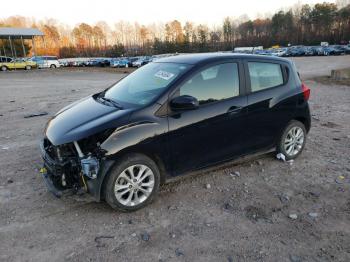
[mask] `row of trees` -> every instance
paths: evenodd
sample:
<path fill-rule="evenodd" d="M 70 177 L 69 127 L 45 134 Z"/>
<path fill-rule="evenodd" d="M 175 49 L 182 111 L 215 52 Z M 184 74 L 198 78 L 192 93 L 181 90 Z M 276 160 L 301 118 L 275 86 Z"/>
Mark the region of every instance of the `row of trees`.
<path fill-rule="evenodd" d="M 313 6 L 307 5 L 296 5 L 288 10 L 281 10 L 270 17 L 251 20 L 246 16 L 235 18 L 228 17 L 224 18 L 222 25 L 209 27 L 204 24 L 195 24 L 191 22 L 182 23 L 176 20 L 165 23 L 156 23 L 148 25 L 143 25 L 122 21 L 118 22 L 112 26 L 102 21 L 94 25 L 83 23 L 79 24 L 73 28 L 63 25 L 52 19 L 38 22 L 32 19 L 16 16 L 0 20 L 0 26 L 27 27 L 37 27 L 45 33 L 45 42 L 41 39 L 36 40 L 37 53 L 54 54 L 63 57 L 86 56 L 108 56 L 135 55 L 180 52 L 199 52 L 225 50 L 230 50 L 238 46 L 260 46 L 269 47 L 275 45 L 301 44 L 308 45 L 318 44 L 322 41 L 333 43 L 347 43 L 350 39 L 350 5 L 349 0 L 341 0 L 338 4 L 323 2 Z"/>

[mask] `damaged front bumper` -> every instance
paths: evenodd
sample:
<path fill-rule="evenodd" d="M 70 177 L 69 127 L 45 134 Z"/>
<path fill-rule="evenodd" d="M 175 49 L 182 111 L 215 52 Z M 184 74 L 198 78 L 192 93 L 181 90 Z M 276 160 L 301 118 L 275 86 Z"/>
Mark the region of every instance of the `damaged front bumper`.
<path fill-rule="evenodd" d="M 40 171 L 41 174 L 49 191 L 59 198 L 66 194 L 73 194 L 79 192 L 88 192 L 96 201 L 100 201 L 103 182 L 106 175 L 112 165 L 113 165 L 114 161 L 108 160 L 104 157 L 98 159 L 90 156 L 82 158 L 78 156 L 79 151 L 75 157 L 67 157 L 58 159 L 48 152 L 47 148 L 48 148 L 47 144 L 50 143 L 47 139 L 43 139 L 40 143 L 40 148 L 43 161 L 43 166 Z"/>

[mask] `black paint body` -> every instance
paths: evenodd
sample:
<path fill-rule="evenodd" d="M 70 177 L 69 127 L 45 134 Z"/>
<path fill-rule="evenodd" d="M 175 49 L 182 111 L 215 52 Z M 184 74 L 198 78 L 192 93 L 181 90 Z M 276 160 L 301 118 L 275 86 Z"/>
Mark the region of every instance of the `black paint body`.
<path fill-rule="evenodd" d="M 178 79 L 150 105 L 144 107 L 120 109 L 97 102 L 93 95 L 81 100 L 63 109 L 48 123 L 45 134 L 54 146 L 80 140 L 108 129 L 114 129 L 113 133 L 99 146 L 105 151 L 105 156 L 97 179 L 87 181 L 90 193 L 99 199 L 102 185 L 104 180 L 115 160 L 125 153 L 132 152 L 144 153 L 153 159 L 158 165 L 163 175 L 163 182 L 168 177 L 176 176 L 181 174 L 262 150 L 273 148 L 287 123 L 293 119 L 297 119 L 303 122 L 308 130 L 310 129 L 310 116 L 308 104 L 303 95 L 301 84 L 294 65 L 289 60 L 273 57 L 246 55 L 222 54 L 202 54 L 178 56 L 163 59 L 159 62 L 173 62 L 193 65 L 187 72 Z M 196 72 L 206 67 L 223 62 L 234 62 L 238 63 L 240 82 L 240 96 L 200 106 L 196 110 L 172 111 L 169 105 L 171 99 L 175 96 L 178 87 Z M 252 93 L 250 91 L 250 82 L 247 65 L 248 61 L 279 63 L 283 68 L 286 80 L 283 85 Z"/>

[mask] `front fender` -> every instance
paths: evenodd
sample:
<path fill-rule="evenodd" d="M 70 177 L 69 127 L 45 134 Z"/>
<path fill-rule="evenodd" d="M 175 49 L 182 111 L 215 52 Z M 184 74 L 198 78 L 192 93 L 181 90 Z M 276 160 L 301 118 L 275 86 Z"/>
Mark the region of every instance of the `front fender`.
<path fill-rule="evenodd" d="M 132 147 L 137 149 L 138 147 L 142 152 L 146 150 L 158 152 L 165 147 L 162 143 L 168 127 L 166 118 L 164 118 L 160 121 L 140 121 L 136 122 L 123 126 L 119 128 L 106 140 L 101 144 L 101 149 L 105 151 L 106 158 L 112 158 L 120 152 L 124 150 Z"/>
<path fill-rule="evenodd" d="M 165 170 L 167 169 L 169 161 L 167 151 L 167 144 L 165 140 L 165 136 L 168 127 L 166 118 L 163 118 L 158 121 L 140 121 L 120 127 L 114 131 L 110 137 L 103 142 L 100 147 L 105 153 L 104 157 L 101 161 L 101 164 L 99 174 L 96 179 L 87 180 L 88 192 L 93 196 L 96 201 L 100 201 L 102 196 L 101 195 L 105 181 L 110 171 L 117 159 L 125 153 L 132 152 L 143 153 L 149 156 L 156 156 L 161 160 L 164 165 Z"/>
<path fill-rule="evenodd" d="M 109 171 L 113 165 L 115 161 L 103 159 L 100 164 L 100 167 L 99 174 L 96 179 L 91 179 L 86 181 L 87 186 L 89 194 L 98 202 L 101 200 L 101 195 L 103 183 L 105 178 L 106 178 Z"/>

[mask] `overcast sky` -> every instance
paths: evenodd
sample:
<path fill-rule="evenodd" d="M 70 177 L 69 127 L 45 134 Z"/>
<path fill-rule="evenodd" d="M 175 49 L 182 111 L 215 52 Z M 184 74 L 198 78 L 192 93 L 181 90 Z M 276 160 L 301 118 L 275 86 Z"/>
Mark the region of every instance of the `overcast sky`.
<path fill-rule="evenodd" d="M 136 21 L 143 24 L 155 22 L 166 22 L 174 19 L 178 19 L 182 22 L 190 20 L 196 23 L 216 24 L 220 24 L 225 16 L 238 17 L 246 13 L 250 18 L 254 18 L 258 15 L 263 16 L 272 14 L 277 10 L 292 6 L 297 3 L 306 3 L 313 4 L 319 2 L 323 2 L 323 0 L 254 0 L 195 0 L 121 0 L 58 0 L 54 1 L 46 0 L 3 0 L 1 4 L 1 18 L 7 17 L 13 15 L 19 15 L 38 19 L 49 18 L 54 18 L 66 24 L 73 25 L 81 22 L 94 23 L 103 20 L 111 24 L 120 20 L 124 20 L 132 22 Z"/>

